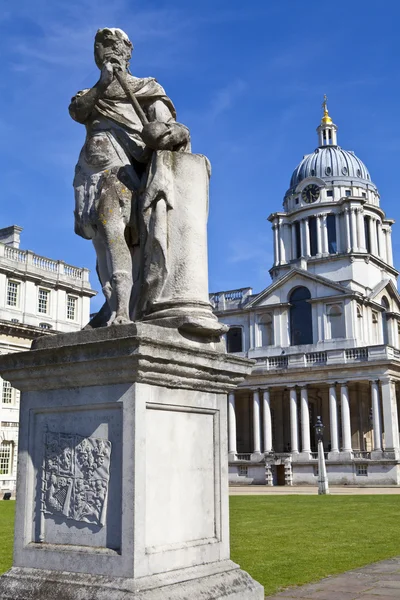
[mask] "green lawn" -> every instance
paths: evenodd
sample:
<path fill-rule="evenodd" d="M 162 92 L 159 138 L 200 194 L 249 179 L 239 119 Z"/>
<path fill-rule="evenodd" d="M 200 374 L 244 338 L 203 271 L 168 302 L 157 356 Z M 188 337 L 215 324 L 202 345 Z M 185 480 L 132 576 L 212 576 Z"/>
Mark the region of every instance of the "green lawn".
<path fill-rule="evenodd" d="M 280 588 L 314 581 L 328 575 L 337 573 L 400 554 L 400 496 L 394 495 L 358 496 L 294 496 L 277 497 L 263 496 L 254 497 L 236 496 L 230 498 L 231 516 L 231 549 L 232 559 L 264 585 L 266 594 L 271 594 Z M 12 528 L 15 502 L 0 502 L 0 573 L 10 568 L 12 560 Z"/>
<path fill-rule="evenodd" d="M 239 496 L 230 498 L 231 516 L 231 558 L 264 585 L 266 594 L 271 594 L 283 587 L 315 581 L 328 575 L 338 573 L 376 561 L 400 555 L 400 495 L 355 496 L 296 496 L 275 497 L 265 496 L 253 497 Z"/>
<path fill-rule="evenodd" d="M 0 574 L 6 570 L 11 566 L 12 562 L 13 529 L 14 521 L 14 517 L 15 501 L 0 501 Z"/>

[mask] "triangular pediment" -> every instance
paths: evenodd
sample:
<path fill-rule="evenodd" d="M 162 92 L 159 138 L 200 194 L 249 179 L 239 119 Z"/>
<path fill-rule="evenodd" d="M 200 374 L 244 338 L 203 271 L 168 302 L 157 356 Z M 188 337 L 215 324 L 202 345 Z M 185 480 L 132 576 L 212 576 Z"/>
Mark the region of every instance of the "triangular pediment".
<path fill-rule="evenodd" d="M 370 293 L 368 296 L 368 299 L 378 304 L 382 304 L 382 298 L 385 297 L 389 300 L 390 308 L 390 312 L 400 312 L 400 295 L 396 286 L 392 279 L 385 279 L 380 282 Z"/>
<path fill-rule="evenodd" d="M 257 295 L 246 305 L 246 309 L 279 304 L 287 303 L 291 291 L 297 287 L 302 286 L 307 287 L 311 294 L 311 299 L 322 298 L 327 298 L 335 296 L 354 295 L 354 292 L 337 283 L 331 281 L 323 277 L 312 274 L 304 270 L 296 268 L 292 268 L 291 270 L 275 281 L 269 286 Z"/>

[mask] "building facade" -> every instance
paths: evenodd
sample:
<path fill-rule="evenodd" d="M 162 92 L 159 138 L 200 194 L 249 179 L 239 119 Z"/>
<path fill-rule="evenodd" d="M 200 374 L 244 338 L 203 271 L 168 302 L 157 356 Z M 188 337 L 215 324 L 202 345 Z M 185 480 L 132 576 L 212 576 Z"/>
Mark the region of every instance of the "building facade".
<path fill-rule="evenodd" d="M 305 156 L 293 173 L 283 204 L 283 210 L 269 215 L 274 235 L 274 263 L 270 271 L 272 284 L 257 295 L 249 288 L 211 294 L 211 301 L 220 320 L 230 327 L 227 337 L 227 350 L 256 360 L 251 374 L 235 393 L 229 396 L 229 468 L 231 483 L 261 483 L 269 485 L 315 484 L 317 480 L 317 447 L 313 426 L 320 415 L 325 426 L 324 440 L 329 482 L 335 484 L 400 484 L 399 414 L 400 352 L 400 299 L 396 284 L 398 273 L 393 264 L 391 235 L 393 220 L 387 218 L 380 205 L 380 196 L 365 165 L 353 152 L 344 150 L 337 144 L 337 128 L 329 115 L 325 100 L 323 117 L 318 129 L 318 146 L 313 153 Z"/>
<path fill-rule="evenodd" d="M 89 285 L 89 270 L 69 265 L 61 261 L 39 256 L 32 252 L 20 249 L 20 236 L 22 229 L 17 226 L 0 229 L 0 354 L 29 350 L 33 339 L 41 335 L 80 330 L 89 321 L 90 307 L 90 298 L 96 294 Z M 19 391 L 0 378 L 0 492 L 14 492 L 16 480 L 19 410 Z"/>

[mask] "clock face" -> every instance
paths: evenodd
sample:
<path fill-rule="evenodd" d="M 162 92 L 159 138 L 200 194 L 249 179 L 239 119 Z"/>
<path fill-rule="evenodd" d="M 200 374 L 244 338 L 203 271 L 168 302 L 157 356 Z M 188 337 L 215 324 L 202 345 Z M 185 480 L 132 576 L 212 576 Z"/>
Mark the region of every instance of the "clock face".
<path fill-rule="evenodd" d="M 320 193 L 320 188 L 315 184 L 308 184 L 303 190 L 301 195 L 304 202 L 308 203 L 312 203 L 316 201 L 319 197 Z"/>

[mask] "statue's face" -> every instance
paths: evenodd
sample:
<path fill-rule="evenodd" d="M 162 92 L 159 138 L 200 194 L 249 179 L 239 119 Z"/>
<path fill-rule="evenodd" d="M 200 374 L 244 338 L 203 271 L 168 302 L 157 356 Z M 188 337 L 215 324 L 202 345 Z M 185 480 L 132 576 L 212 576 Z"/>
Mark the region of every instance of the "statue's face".
<path fill-rule="evenodd" d="M 132 46 L 129 41 L 126 41 L 112 32 L 104 29 L 101 33 L 96 36 L 95 43 L 95 62 L 99 69 L 101 69 L 105 62 L 118 63 L 124 68 L 128 67 L 132 51 Z"/>

